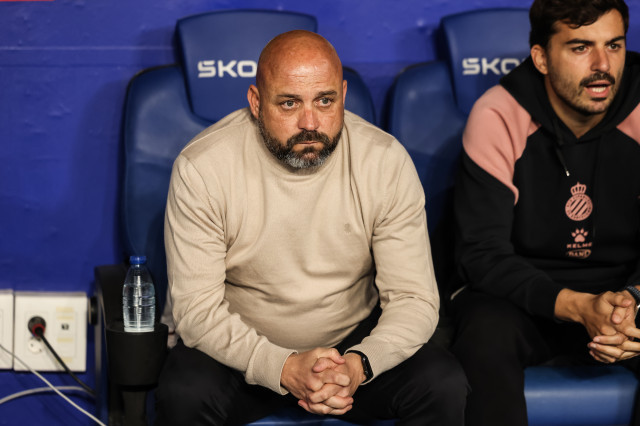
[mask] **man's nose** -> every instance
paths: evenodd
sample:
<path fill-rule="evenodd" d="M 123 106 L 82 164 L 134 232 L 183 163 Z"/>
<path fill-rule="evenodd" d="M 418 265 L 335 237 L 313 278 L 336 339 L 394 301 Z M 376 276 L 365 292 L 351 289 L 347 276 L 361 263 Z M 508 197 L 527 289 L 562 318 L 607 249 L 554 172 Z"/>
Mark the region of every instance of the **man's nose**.
<path fill-rule="evenodd" d="M 593 55 L 592 70 L 602 72 L 609 72 L 610 68 L 610 62 L 608 52 L 604 49 L 593 49 Z"/>
<path fill-rule="evenodd" d="M 298 126 L 299 128 L 311 131 L 313 130 L 317 130 L 319 125 L 318 120 L 317 113 L 313 107 L 305 107 L 300 114 Z"/>

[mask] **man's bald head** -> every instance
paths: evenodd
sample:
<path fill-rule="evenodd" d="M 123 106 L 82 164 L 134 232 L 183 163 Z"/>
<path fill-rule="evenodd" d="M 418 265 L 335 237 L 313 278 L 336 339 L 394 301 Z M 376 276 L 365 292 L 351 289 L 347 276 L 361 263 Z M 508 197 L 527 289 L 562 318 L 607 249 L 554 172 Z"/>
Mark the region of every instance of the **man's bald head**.
<path fill-rule="evenodd" d="M 256 83 L 259 90 L 263 89 L 265 83 L 275 74 L 302 64 L 312 66 L 320 61 L 326 61 L 330 65 L 330 69 L 338 75 L 342 81 L 342 64 L 334 47 L 323 37 L 315 33 L 303 30 L 294 30 L 279 35 L 272 39 L 265 47 L 261 53 L 258 63 L 256 78 Z"/>
<path fill-rule="evenodd" d="M 297 30 L 281 34 L 269 42 L 259 58 L 255 85 L 250 86 L 247 94 L 251 114 L 255 118 L 266 146 L 275 157 L 287 166 L 296 169 L 321 166 L 338 145 L 344 121 L 344 106 L 348 83 L 343 80 L 342 65 L 334 48 L 327 40 L 315 33 Z"/>

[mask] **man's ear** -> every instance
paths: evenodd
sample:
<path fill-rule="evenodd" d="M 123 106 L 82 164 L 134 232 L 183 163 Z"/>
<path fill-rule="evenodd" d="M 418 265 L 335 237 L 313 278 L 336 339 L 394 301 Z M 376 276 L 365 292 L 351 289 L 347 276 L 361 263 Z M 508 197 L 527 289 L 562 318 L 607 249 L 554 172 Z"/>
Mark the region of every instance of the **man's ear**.
<path fill-rule="evenodd" d="M 547 60 L 547 54 L 545 49 L 537 44 L 532 47 L 530 52 L 534 65 L 539 72 L 544 75 L 547 75 L 548 71 Z"/>
<path fill-rule="evenodd" d="M 251 113 L 254 117 L 254 118 L 258 119 L 259 115 L 260 103 L 260 97 L 258 89 L 255 85 L 250 85 L 248 90 L 247 97 Z"/>
<path fill-rule="evenodd" d="M 343 80 L 343 105 L 345 104 L 347 91 L 347 80 Z"/>

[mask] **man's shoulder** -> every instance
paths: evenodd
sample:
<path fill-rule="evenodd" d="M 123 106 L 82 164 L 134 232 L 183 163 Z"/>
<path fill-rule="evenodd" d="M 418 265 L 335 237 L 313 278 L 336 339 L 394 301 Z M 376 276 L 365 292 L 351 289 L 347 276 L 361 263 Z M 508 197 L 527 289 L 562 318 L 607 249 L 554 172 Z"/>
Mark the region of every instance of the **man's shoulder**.
<path fill-rule="evenodd" d="M 389 151 L 403 150 L 402 146 L 395 137 L 355 114 L 345 110 L 345 128 L 349 138 L 349 142 L 351 149 L 353 155 L 388 155 Z"/>
<path fill-rule="evenodd" d="M 472 109 L 468 118 L 465 133 L 471 129 L 475 132 L 489 132 L 497 126 L 510 128 L 512 131 L 518 129 L 525 133 L 527 137 L 536 130 L 539 126 L 535 121 L 531 114 L 506 88 L 501 85 L 496 85 L 489 89 L 477 100 Z"/>
<path fill-rule="evenodd" d="M 357 182 L 367 182 L 367 186 L 374 192 L 379 191 L 389 185 L 393 185 L 401 174 L 409 168 L 416 170 L 405 147 L 393 136 L 354 114 L 345 112 L 345 130 L 348 135 L 348 159 L 352 175 Z M 372 195 L 371 199 L 380 199 Z M 414 172 L 416 179 L 418 174 Z"/>
<path fill-rule="evenodd" d="M 247 134 L 253 134 L 255 131 L 255 124 L 248 108 L 244 108 L 239 110 L 235 111 L 224 117 L 195 136 L 182 150 L 181 155 L 193 160 L 209 153 L 240 148 L 241 144 L 239 141 L 244 139 Z"/>
<path fill-rule="evenodd" d="M 486 109 L 503 110 L 509 111 L 515 107 L 521 109 L 523 109 L 511 93 L 501 85 L 496 85 L 490 88 L 477 99 L 472 109 L 472 113 L 476 110 Z"/>

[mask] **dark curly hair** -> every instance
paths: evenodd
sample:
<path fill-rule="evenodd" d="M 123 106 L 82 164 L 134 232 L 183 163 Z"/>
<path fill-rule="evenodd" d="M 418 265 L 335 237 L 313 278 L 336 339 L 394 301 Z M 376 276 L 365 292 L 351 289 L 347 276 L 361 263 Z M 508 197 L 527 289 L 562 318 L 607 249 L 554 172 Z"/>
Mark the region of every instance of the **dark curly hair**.
<path fill-rule="evenodd" d="M 577 28 L 581 26 L 593 24 L 603 15 L 609 11 L 614 9 L 620 12 L 623 18 L 625 35 L 628 29 L 629 19 L 628 7 L 623 0 L 534 0 L 529 12 L 529 16 L 531 27 L 529 39 L 530 46 L 539 45 L 546 48 L 551 37 L 557 30 L 554 25 L 558 21 L 563 22 L 572 27 Z"/>

